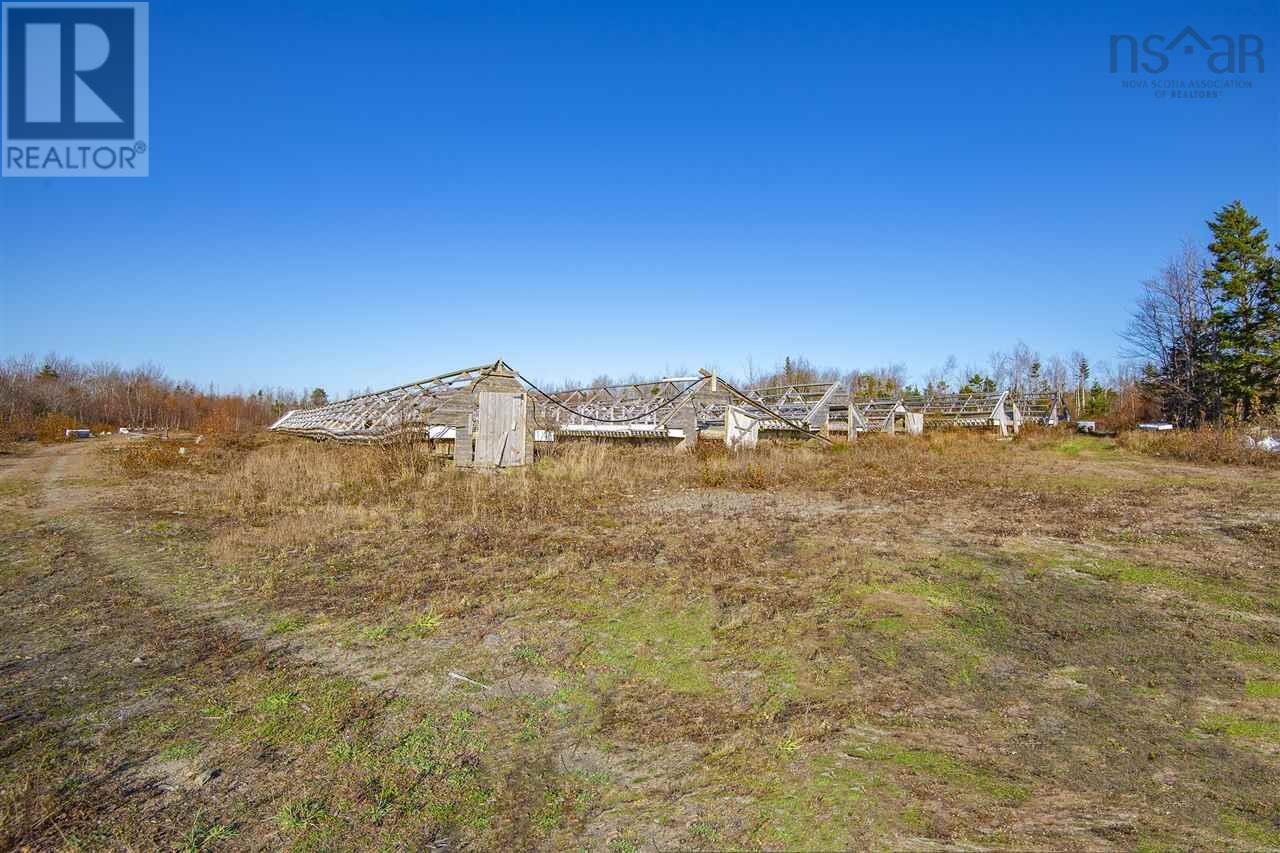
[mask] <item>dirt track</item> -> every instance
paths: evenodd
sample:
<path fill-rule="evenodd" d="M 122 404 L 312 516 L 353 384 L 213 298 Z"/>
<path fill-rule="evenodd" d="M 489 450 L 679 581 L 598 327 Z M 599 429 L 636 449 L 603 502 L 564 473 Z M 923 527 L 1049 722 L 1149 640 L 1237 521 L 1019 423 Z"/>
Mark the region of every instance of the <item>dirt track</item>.
<path fill-rule="evenodd" d="M 5 487 L 0 606 L 6 614 L 0 634 L 5 652 L 0 667 L 1 760 L 32 749 L 44 771 L 5 789 L 0 805 L 0 842 L 53 848 L 83 838 L 140 848 L 162 846 L 202 828 L 196 816 L 201 808 L 252 812 L 254 801 L 288 784 L 269 752 L 225 751 L 214 760 L 162 749 L 153 727 L 134 725 L 184 703 L 193 694 L 248 677 L 329 678 L 348 674 L 366 683 L 368 668 L 359 658 L 312 649 L 303 654 L 299 645 L 266 637 L 266 629 L 228 601 L 183 595 L 171 585 L 185 553 L 165 547 L 139 547 L 140 518 L 121 528 L 130 513 L 113 504 L 93 459 L 94 444 L 45 446 L 0 464 L 0 486 Z"/>

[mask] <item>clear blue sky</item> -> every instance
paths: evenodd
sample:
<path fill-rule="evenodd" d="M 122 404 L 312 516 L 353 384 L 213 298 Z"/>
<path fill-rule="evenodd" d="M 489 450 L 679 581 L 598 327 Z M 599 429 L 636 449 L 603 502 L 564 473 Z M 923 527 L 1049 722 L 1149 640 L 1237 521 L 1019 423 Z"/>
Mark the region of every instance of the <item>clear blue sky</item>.
<path fill-rule="evenodd" d="M 1137 287 L 1187 235 L 1204 241 L 1204 218 L 1237 196 L 1279 235 L 1277 143 L 1280 12 L 1270 3 L 955 4 L 545 3 L 157 2 L 151 4 L 151 178 L 0 180 L 0 355 L 55 350 L 78 358 L 160 363 L 172 376 L 223 387 L 323 385 L 332 392 L 392 384 L 502 356 L 532 377 L 553 379 L 713 365 L 729 373 L 798 353 L 842 369 L 903 361 L 916 376 L 954 354 L 963 366 L 1022 340 L 1046 354 L 1080 348 L 1097 360 L 1112 359 Z M 1107 68 L 1110 33 L 1175 33 L 1189 23 L 1202 33 L 1260 33 L 1268 71 L 1215 101 L 1174 101 L 1123 89 Z M 1204 78 L 1203 64 L 1178 68 L 1162 76 Z"/>

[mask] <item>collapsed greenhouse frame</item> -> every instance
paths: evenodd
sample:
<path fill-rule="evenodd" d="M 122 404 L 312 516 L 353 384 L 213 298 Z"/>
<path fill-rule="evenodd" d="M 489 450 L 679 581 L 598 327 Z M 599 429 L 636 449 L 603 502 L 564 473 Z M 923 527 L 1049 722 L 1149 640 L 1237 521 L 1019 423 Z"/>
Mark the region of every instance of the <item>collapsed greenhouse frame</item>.
<path fill-rule="evenodd" d="M 862 433 L 880 432 L 916 434 L 940 428 L 989 429 L 1007 437 L 1029 422 L 1052 426 L 1072 418 L 1061 394 L 1018 394 L 1008 391 L 871 397 L 859 395 L 835 382 L 803 383 L 742 390 L 709 371 L 651 381 L 544 392 L 499 358 L 492 363 L 444 374 L 313 408 L 288 411 L 269 428 L 273 431 L 345 442 L 379 442 L 401 436 L 453 442 L 453 458 L 459 466 L 508 467 L 531 462 L 535 444 L 575 437 L 666 440 L 688 449 L 701 438 L 722 438 L 733 448 L 753 446 L 759 434 L 814 437 L 826 441 L 831 433 L 844 433 L 851 439 Z"/>

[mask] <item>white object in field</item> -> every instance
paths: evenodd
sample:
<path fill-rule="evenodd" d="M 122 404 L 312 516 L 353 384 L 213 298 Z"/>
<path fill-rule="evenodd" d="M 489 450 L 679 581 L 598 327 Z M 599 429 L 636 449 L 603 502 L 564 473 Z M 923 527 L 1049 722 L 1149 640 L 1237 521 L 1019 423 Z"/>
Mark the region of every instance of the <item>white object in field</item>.
<path fill-rule="evenodd" d="M 1082 420 L 1077 422 L 1077 428 L 1080 433 L 1092 433 L 1096 431 L 1097 424 L 1095 420 Z"/>
<path fill-rule="evenodd" d="M 924 413 L 920 412 L 907 412 L 904 416 L 905 427 L 908 435 L 922 435 L 924 431 Z"/>
<path fill-rule="evenodd" d="M 118 430 L 119 434 L 129 434 L 130 430 L 126 427 L 120 427 Z"/>
<path fill-rule="evenodd" d="M 90 430 L 81 428 L 79 429 L 74 428 L 65 430 L 65 437 L 68 438 L 84 439 L 92 437 L 92 433 Z"/>
<path fill-rule="evenodd" d="M 1280 453 L 1280 440 L 1272 436 L 1268 435 L 1257 441 L 1250 436 L 1246 436 L 1244 442 L 1246 447 L 1274 453 Z"/>
<path fill-rule="evenodd" d="M 725 429 L 724 443 L 730 450 L 751 449 L 757 447 L 759 438 L 760 420 L 753 416 L 744 409 L 732 405 L 726 406 L 724 415 Z"/>
<path fill-rule="evenodd" d="M 178 454 L 181 456 L 185 456 L 187 453 L 187 448 L 185 447 L 180 447 L 178 450 Z"/>
<path fill-rule="evenodd" d="M 1142 423 L 1138 424 L 1138 430 L 1163 432 L 1164 431 L 1171 431 L 1175 428 L 1171 423 L 1165 422 L 1154 422 L 1150 423 Z"/>

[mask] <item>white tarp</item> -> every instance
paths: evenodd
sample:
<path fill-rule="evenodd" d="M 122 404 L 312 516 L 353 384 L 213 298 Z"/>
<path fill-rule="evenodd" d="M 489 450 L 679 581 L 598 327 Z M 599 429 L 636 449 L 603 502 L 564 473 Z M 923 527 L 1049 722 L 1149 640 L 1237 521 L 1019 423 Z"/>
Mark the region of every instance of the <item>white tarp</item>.
<path fill-rule="evenodd" d="M 1272 436 L 1266 436 L 1258 441 L 1246 435 L 1245 440 L 1246 447 L 1253 449 L 1258 449 L 1274 453 L 1280 453 L 1280 440 Z"/>
<path fill-rule="evenodd" d="M 726 407 L 725 414 L 725 433 L 724 440 L 727 447 L 732 450 L 745 449 L 754 449 L 758 443 L 760 421 L 743 409 L 731 405 Z"/>

